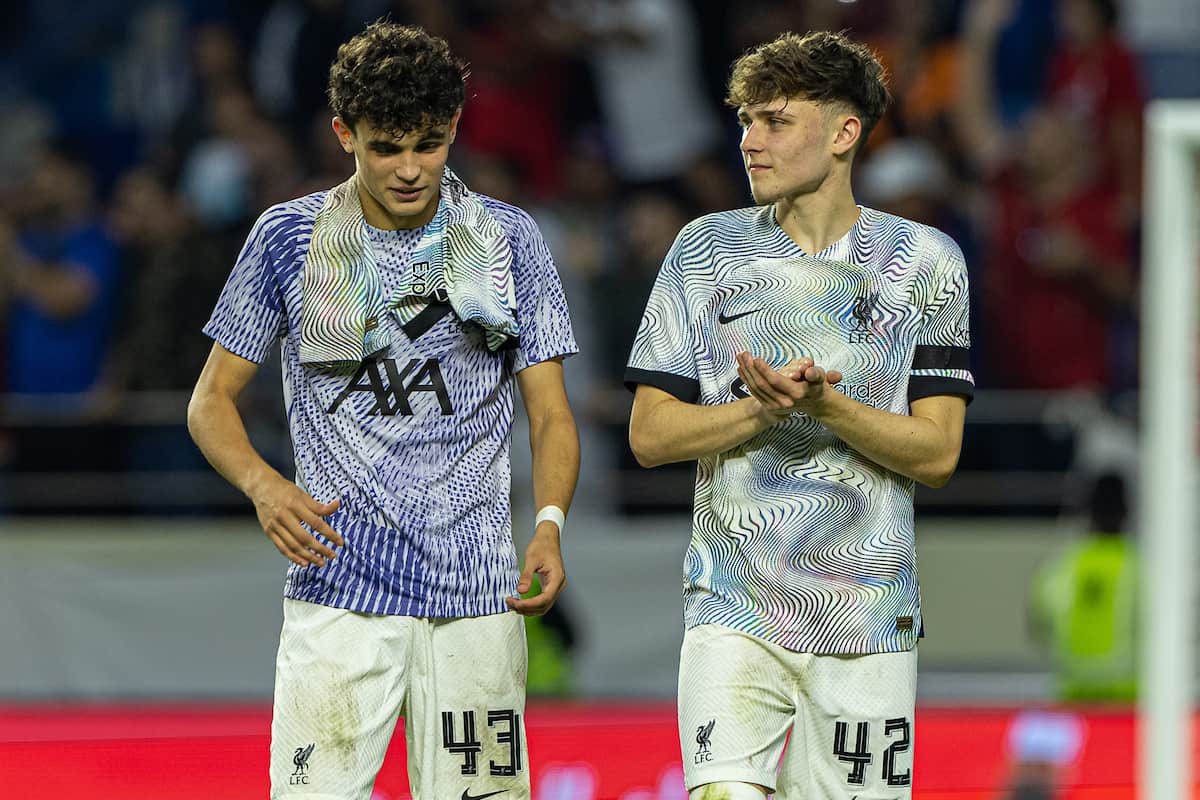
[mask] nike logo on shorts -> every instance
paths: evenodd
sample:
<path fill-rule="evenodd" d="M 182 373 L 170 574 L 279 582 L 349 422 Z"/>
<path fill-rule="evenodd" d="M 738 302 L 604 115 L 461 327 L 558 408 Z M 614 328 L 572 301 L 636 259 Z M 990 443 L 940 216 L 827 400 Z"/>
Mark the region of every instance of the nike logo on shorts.
<path fill-rule="evenodd" d="M 484 798 L 488 798 L 503 793 L 508 790 L 500 790 L 484 794 L 476 795 L 470 794 L 470 789 L 464 789 L 460 800 L 484 800 Z"/>

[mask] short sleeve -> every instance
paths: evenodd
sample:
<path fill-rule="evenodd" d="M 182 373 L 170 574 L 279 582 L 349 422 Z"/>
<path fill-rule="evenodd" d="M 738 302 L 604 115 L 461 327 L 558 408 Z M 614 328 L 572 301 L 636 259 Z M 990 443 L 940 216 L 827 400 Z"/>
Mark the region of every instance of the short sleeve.
<path fill-rule="evenodd" d="M 212 315 L 202 331 L 231 352 L 256 363 L 262 363 L 284 333 L 286 320 L 284 306 L 276 277 L 272 255 L 271 240 L 278 232 L 277 216 L 270 209 L 257 220 L 242 249 L 218 300 Z"/>
<path fill-rule="evenodd" d="M 517 304 L 517 317 L 520 330 L 514 370 L 518 372 L 525 368 L 555 358 L 578 353 L 564 290 L 549 249 L 534 220 L 522 211 L 509 217 L 509 239 L 513 254 L 513 275 Z"/>
<path fill-rule="evenodd" d="M 930 298 L 923 312 L 922 327 L 916 342 L 908 389 L 908 402 L 937 395 L 960 395 L 970 402 L 974 394 L 974 379 L 970 369 L 969 292 L 967 269 L 961 251 L 952 241 L 947 240 L 944 251 L 935 267 Z"/>
<path fill-rule="evenodd" d="M 651 292 L 636 335 L 624 377 L 625 384 L 632 392 L 640 384 L 656 387 L 685 402 L 694 403 L 699 399 L 700 386 L 684 285 L 682 260 L 689 228 L 685 227 L 667 254 Z"/>

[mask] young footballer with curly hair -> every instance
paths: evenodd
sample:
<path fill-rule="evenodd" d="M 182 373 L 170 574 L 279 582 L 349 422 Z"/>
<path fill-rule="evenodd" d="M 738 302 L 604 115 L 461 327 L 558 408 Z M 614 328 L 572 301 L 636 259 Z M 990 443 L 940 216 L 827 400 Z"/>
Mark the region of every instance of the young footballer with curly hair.
<path fill-rule="evenodd" d="M 272 207 L 257 220 L 205 330 L 215 343 L 193 394 L 188 419 L 194 439 L 217 470 L 251 499 L 268 540 L 291 562 L 284 587 L 284 618 L 277 659 L 270 764 L 272 798 L 368 798 L 399 716 L 404 716 L 412 796 L 424 800 L 531 797 L 524 720 L 526 661 L 523 615 L 545 613 L 566 584 L 559 539 L 578 475 L 578 439 L 564 387 L 562 360 L 576 350 L 563 291 L 549 252 L 532 219 L 522 210 L 470 191 L 445 165 L 463 109 L 467 71 L 442 40 L 412 27 L 377 22 L 341 47 L 329 75 L 334 134 L 355 163 L 354 175 L 339 186 Z M 274 470 L 254 451 L 234 403 L 274 346 L 281 346 L 285 402 L 295 454 L 295 480 Z M 511 532 L 509 449 L 516 388 L 529 415 L 537 521 L 520 573 Z M 541 593 L 524 600 L 536 573 Z"/>

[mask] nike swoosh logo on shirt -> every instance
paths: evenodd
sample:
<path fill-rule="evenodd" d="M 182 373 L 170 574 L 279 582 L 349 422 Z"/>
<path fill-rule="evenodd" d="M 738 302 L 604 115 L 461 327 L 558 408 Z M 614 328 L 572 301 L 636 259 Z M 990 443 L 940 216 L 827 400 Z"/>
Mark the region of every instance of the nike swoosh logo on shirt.
<path fill-rule="evenodd" d="M 718 314 L 718 322 L 721 324 L 727 324 L 741 318 L 760 311 L 762 309 L 753 309 L 748 311 L 743 312 L 727 316 L 722 312 Z"/>

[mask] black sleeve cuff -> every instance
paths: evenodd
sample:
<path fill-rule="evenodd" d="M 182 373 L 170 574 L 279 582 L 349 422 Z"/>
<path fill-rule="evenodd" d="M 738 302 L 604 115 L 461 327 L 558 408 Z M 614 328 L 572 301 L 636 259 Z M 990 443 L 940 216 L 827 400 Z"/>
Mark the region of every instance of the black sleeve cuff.
<path fill-rule="evenodd" d="M 974 385 L 969 381 L 956 378 L 933 376 L 914 376 L 909 378 L 908 393 L 908 403 L 927 397 L 941 395 L 950 395 L 963 396 L 969 406 L 974 396 Z"/>
<path fill-rule="evenodd" d="M 631 391 L 636 391 L 637 385 L 644 384 L 663 390 L 682 401 L 695 404 L 699 398 L 700 386 L 697 380 L 665 372 L 646 370 L 629 367 L 625 370 L 624 380 L 625 386 Z"/>

